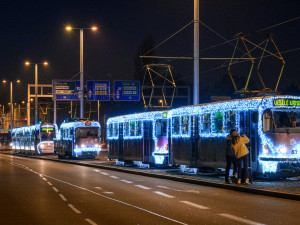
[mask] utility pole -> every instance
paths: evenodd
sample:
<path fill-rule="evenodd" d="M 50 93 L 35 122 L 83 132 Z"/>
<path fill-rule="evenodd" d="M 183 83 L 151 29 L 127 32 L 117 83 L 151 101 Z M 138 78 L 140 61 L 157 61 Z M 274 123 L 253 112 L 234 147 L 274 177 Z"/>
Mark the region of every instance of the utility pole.
<path fill-rule="evenodd" d="M 200 100 L 199 91 L 199 0 L 194 0 L 194 81 L 193 100 L 193 104 L 195 105 L 200 103 L 199 98 Z"/>

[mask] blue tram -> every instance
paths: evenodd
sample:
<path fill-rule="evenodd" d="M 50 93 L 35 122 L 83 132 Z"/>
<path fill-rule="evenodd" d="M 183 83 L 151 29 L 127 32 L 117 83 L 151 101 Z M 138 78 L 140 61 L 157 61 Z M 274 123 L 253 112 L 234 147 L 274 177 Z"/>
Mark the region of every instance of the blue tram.
<path fill-rule="evenodd" d="M 35 125 L 15 128 L 12 131 L 12 147 L 15 151 L 19 153 L 40 154 L 54 154 L 53 140 L 56 136 L 57 126 L 54 124 L 39 124 Z"/>
<path fill-rule="evenodd" d="M 167 117 L 168 113 L 165 111 L 152 112 L 140 113 L 109 118 L 107 122 L 107 137 L 108 143 L 109 159 L 113 159 L 117 160 L 117 163 L 125 163 L 125 162 L 149 166 L 154 164 L 159 165 L 164 165 L 168 164 L 168 160 L 169 152 L 168 148 L 167 125 Z"/>
<path fill-rule="evenodd" d="M 99 122 L 81 121 L 77 121 L 75 122 L 65 122 L 61 124 L 58 137 L 54 141 L 54 145 L 55 153 L 57 153 L 59 158 L 63 158 L 67 156 L 71 158 L 93 158 L 100 153 L 101 149 L 100 142 L 100 126 Z"/>
<path fill-rule="evenodd" d="M 169 133 L 170 163 L 176 165 L 183 165 L 183 167 L 196 168 L 206 167 L 215 168 L 225 168 L 225 139 L 231 128 L 235 128 L 238 132 L 245 133 L 250 139 L 250 153 L 249 162 L 253 172 L 266 175 L 287 175 L 300 168 L 300 97 L 286 96 L 266 96 L 262 97 L 257 97 L 204 104 L 182 107 L 176 109 L 170 110 L 168 115 Z"/>

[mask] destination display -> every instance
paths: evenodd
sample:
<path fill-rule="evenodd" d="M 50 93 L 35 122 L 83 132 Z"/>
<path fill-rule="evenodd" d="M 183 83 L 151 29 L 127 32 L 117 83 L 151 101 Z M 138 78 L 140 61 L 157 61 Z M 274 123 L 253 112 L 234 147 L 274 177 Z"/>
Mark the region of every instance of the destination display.
<path fill-rule="evenodd" d="M 296 99 L 274 99 L 273 101 L 273 105 L 276 106 L 300 106 L 300 100 Z"/>
<path fill-rule="evenodd" d="M 80 81 L 58 80 L 53 80 L 53 100 L 79 100 Z"/>
<path fill-rule="evenodd" d="M 114 101 L 140 101 L 140 82 L 138 81 L 114 81 Z"/>
<path fill-rule="evenodd" d="M 88 80 L 87 83 L 87 100 L 90 101 L 109 101 L 110 99 L 110 81 L 105 81 L 97 80 L 99 81 L 92 80 Z"/>

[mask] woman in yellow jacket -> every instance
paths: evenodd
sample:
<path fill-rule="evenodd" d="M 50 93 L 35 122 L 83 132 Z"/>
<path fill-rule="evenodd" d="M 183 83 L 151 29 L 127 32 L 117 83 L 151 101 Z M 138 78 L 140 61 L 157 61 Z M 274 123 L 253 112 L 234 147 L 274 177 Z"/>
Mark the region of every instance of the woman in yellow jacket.
<path fill-rule="evenodd" d="M 249 142 L 249 138 L 244 134 L 241 136 L 239 135 L 237 131 L 235 131 L 232 135 L 232 144 L 234 151 L 235 149 L 235 154 L 237 159 L 238 169 L 238 184 L 241 184 L 242 162 L 243 162 L 244 171 L 245 183 L 245 184 L 249 184 L 248 173 L 248 163 L 247 156 L 249 152 L 245 144 Z"/>

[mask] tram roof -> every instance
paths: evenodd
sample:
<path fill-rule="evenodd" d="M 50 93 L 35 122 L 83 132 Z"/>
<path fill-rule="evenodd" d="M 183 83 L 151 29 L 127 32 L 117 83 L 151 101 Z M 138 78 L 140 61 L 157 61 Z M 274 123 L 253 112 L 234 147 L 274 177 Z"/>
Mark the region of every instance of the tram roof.
<path fill-rule="evenodd" d="M 18 131 L 16 132 L 25 131 L 39 130 L 41 126 L 46 127 L 51 127 L 55 126 L 57 129 L 57 125 L 55 124 L 36 124 L 34 125 L 21 127 L 13 128 L 12 132 Z"/>
<path fill-rule="evenodd" d="M 275 108 L 295 108 L 300 106 L 300 105 L 279 105 L 273 106 L 273 100 L 279 99 L 283 99 L 300 100 L 300 96 L 277 95 L 275 96 L 268 96 L 254 97 L 242 99 L 235 99 L 216 102 L 207 103 L 195 105 L 185 106 L 180 107 L 169 111 L 168 118 L 173 116 L 180 115 L 189 115 L 207 113 L 217 111 L 228 111 L 232 110 L 237 111 L 256 110 L 260 107 L 269 108 L 277 107 Z"/>
<path fill-rule="evenodd" d="M 100 129 L 100 123 L 96 121 L 77 121 L 73 122 L 63 122 L 60 127 L 61 128 L 69 128 L 74 127 L 72 128 L 85 127 L 99 127 Z"/>
<path fill-rule="evenodd" d="M 147 112 L 131 114 L 118 116 L 109 118 L 107 122 L 107 124 L 111 123 L 115 123 L 124 122 L 132 120 L 147 120 L 160 119 L 167 118 L 167 115 L 169 111 L 150 111 L 152 112 Z"/>

